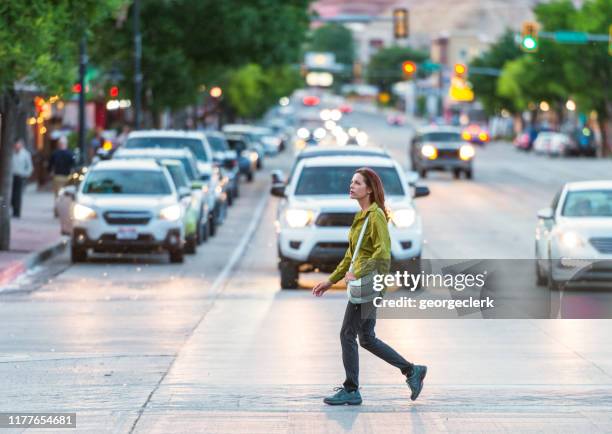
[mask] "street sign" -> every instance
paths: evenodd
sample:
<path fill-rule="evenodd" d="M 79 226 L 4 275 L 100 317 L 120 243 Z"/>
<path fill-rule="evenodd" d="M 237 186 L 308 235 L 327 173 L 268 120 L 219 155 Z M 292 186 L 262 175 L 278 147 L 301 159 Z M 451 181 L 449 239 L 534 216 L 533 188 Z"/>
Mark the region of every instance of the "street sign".
<path fill-rule="evenodd" d="M 554 37 L 555 41 L 562 43 L 581 44 L 586 44 L 588 41 L 588 33 L 583 32 L 565 31 L 558 31 L 554 33 Z"/>

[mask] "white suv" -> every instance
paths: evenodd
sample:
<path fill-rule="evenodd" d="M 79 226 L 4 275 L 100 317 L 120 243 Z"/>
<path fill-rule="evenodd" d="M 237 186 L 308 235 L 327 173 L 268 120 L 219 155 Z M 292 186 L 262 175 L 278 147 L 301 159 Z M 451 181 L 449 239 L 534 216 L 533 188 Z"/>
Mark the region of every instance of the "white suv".
<path fill-rule="evenodd" d="M 183 252 L 184 226 L 183 222 L 184 206 L 167 169 L 152 160 L 110 160 L 97 163 L 89 169 L 78 189 L 72 209 L 71 230 L 71 258 L 73 262 L 84 262 L 87 258 L 88 248 L 98 252 L 148 251 L 163 250 L 168 251 L 171 262 L 183 262 Z"/>
<path fill-rule="evenodd" d="M 389 226 L 391 241 L 392 265 L 394 269 L 407 269 L 413 272 L 419 272 L 422 247 L 422 222 L 413 204 L 412 190 L 404 173 L 397 162 L 387 157 L 368 157 L 366 164 L 363 156 L 308 157 L 299 162 L 288 185 L 274 184 L 270 193 L 282 198 L 278 208 L 276 224 L 278 239 L 279 264 L 282 288 L 298 288 L 299 271 L 321 270 L 328 272 L 333 270 L 342 259 L 348 247 L 348 232 L 359 206 L 355 200 L 349 198 L 349 189 L 351 178 L 357 169 L 366 165 L 375 170 L 383 181 L 386 197 L 386 206 L 392 211 Z M 430 193 L 427 187 L 416 187 L 415 196 L 424 196 Z"/>

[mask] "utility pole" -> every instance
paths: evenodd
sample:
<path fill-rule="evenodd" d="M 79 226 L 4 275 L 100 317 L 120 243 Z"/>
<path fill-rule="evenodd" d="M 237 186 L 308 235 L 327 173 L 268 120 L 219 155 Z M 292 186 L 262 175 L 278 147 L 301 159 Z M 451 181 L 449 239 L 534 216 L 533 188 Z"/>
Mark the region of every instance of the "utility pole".
<path fill-rule="evenodd" d="M 138 130 L 141 126 L 141 105 L 142 83 L 141 63 L 142 51 L 142 43 L 140 29 L 140 0 L 134 0 L 133 7 L 133 21 L 134 43 L 134 128 Z"/>
<path fill-rule="evenodd" d="M 88 60 L 86 49 L 86 36 L 83 35 L 80 43 L 79 68 L 79 84 L 80 90 L 79 94 L 78 117 L 79 126 L 78 129 L 78 138 L 81 164 L 86 165 L 89 163 L 88 145 L 86 142 L 85 108 L 85 101 L 86 87 L 85 78 Z"/>

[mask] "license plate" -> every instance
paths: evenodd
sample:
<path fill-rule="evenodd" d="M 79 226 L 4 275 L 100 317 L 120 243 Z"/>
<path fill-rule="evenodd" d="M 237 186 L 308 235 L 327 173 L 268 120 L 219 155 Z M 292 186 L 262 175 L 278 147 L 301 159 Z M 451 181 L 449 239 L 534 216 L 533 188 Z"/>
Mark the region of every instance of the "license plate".
<path fill-rule="evenodd" d="M 136 240 L 138 237 L 138 232 L 133 228 L 120 228 L 117 233 L 116 238 L 119 240 Z"/>

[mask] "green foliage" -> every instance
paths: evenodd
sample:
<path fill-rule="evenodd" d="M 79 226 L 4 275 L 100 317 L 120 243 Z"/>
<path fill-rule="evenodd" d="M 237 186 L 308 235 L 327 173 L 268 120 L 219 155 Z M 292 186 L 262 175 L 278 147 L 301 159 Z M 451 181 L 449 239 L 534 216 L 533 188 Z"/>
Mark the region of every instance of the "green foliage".
<path fill-rule="evenodd" d="M 488 114 L 498 113 L 501 109 L 505 108 L 514 111 L 518 109 L 515 105 L 511 98 L 505 97 L 498 93 L 498 76 L 479 74 L 471 74 L 469 79 L 473 86 L 474 91 L 477 97 L 482 103 L 485 110 Z M 521 56 L 522 53 L 514 41 L 514 35 L 512 31 L 508 30 L 503 35 L 488 51 L 482 54 L 471 62 L 470 67 L 490 68 L 501 69 L 509 62 Z"/>
<path fill-rule="evenodd" d="M 3 0 L 0 4 L 0 94 L 11 88 L 17 82 L 32 84 L 50 93 L 59 93 L 70 85 L 76 77 L 78 61 L 78 45 L 81 38 L 93 25 L 119 9 L 124 0 L 81 0 L 77 2 L 68 0 L 59 0 L 51 2 L 47 0 Z"/>
<path fill-rule="evenodd" d="M 309 51 L 328 52 L 334 53 L 336 58 L 336 62 L 347 65 L 352 66 L 355 55 L 355 50 L 352 32 L 344 26 L 340 24 L 333 23 L 324 25 L 313 31 L 309 45 Z"/>
<path fill-rule="evenodd" d="M 425 52 L 406 47 L 393 46 L 380 49 L 370 60 L 367 70 L 367 79 L 368 83 L 376 85 L 382 90 L 389 90 L 393 83 L 404 80 L 402 69 L 402 62 L 410 60 L 418 64 L 428 59 L 429 55 Z M 417 75 L 423 76 L 423 72 L 420 68 Z"/>

